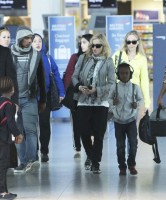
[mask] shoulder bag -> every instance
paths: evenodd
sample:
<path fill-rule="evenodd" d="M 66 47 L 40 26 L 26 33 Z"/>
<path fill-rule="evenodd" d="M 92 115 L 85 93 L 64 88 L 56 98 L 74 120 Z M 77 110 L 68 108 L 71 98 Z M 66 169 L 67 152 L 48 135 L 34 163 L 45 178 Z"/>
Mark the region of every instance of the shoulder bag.
<path fill-rule="evenodd" d="M 48 103 L 49 108 L 50 106 L 51 111 L 59 110 L 62 107 L 59 100 L 59 93 L 57 85 L 55 81 L 55 77 L 53 71 L 52 73 L 52 69 L 50 59 L 48 55 L 48 59 L 50 67 L 50 89 L 48 93 L 47 99 Z"/>

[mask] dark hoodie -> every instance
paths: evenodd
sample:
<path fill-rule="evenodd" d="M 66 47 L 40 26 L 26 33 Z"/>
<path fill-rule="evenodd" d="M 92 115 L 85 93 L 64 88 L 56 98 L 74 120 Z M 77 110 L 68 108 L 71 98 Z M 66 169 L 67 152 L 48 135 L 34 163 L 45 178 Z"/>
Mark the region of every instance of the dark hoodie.
<path fill-rule="evenodd" d="M 33 36 L 33 33 L 29 27 L 23 26 L 19 26 L 17 30 L 16 37 L 16 42 L 15 44 L 11 46 L 11 49 L 15 66 L 16 66 L 17 71 L 17 75 L 19 91 L 19 97 L 27 97 L 36 98 L 37 96 L 37 90 L 38 88 L 40 99 L 38 100 L 42 103 L 46 102 L 46 97 L 45 78 L 44 69 L 41 57 L 41 54 L 35 50 L 30 46 L 26 48 L 21 48 L 20 43 L 25 37 L 29 36 Z M 23 77 L 21 82 L 21 74 Z M 21 64 L 23 63 L 23 60 L 26 64 Z M 25 60 L 26 57 L 26 62 Z"/>
<path fill-rule="evenodd" d="M 6 143 L 10 143 L 12 141 L 11 139 L 11 135 L 12 133 L 15 137 L 19 135 L 20 133 L 19 129 L 17 127 L 15 120 L 15 115 L 16 109 L 15 105 L 11 102 L 11 100 L 5 97 L 0 97 L 0 140 Z"/>

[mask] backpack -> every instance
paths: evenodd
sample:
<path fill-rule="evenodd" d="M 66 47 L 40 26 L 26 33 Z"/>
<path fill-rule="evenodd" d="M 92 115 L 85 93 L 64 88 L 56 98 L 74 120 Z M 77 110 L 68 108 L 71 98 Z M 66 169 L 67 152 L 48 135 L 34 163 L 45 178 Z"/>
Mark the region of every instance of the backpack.
<path fill-rule="evenodd" d="M 7 118 L 8 117 L 4 116 L 3 115 L 1 108 L 2 110 L 4 106 L 9 103 L 9 104 L 13 105 L 12 104 L 11 102 L 6 100 L 6 101 L 3 102 L 0 106 L 0 125 L 4 124 L 6 122 Z"/>
<path fill-rule="evenodd" d="M 157 138 L 156 137 L 151 135 L 150 130 L 150 117 L 148 111 L 148 109 L 145 113 L 145 114 L 141 120 L 140 120 L 138 129 L 139 131 L 139 136 L 140 140 L 147 144 L 152 145 L 152 149 L 154 154 L 154 158 L 153 160 L 157 163 L 159 164 L 161 162 L 160 157 L 158 150 Z"/>

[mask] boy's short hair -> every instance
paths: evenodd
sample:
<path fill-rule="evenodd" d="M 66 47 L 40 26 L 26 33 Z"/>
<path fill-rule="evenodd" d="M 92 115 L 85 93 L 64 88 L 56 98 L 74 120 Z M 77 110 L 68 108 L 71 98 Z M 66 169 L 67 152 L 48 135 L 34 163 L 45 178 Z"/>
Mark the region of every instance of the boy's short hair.
<path fill-rule="evenodd" d="M 128 68 L 130 72 L 130 79 L 132 79 L 132 74 L 133 76 L 134 71 L 133 67 L 127 63 L 123 62 L 124 63 L 121 63 L 117 66 L 116 73 L 118 79 L 120 80 L 120 76 L 119 71 L 121 68 Z"/>
<path fill-rule="evenodd" d="M 14 85 L 14 84 L 11 78 L 10 78 L 6 76 L 2 77 L 0 77 L 0 92 L 1 94 L 5 93 L 9 93 L 12 92 Z"/>

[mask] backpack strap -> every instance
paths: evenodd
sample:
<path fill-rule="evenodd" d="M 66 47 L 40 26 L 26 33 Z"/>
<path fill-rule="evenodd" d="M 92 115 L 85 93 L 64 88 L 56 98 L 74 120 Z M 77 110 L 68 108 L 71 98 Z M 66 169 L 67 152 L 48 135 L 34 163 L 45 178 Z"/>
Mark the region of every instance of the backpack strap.
<path fill-rule="evenodd" d="M 11 102 L 6 100 L 7 101 L 5 101 L 0 105 L 0 109 L 2 109 L 5 105 L 9 103 L 11 105 L 13 104 Z M 6 115 L 5 118 L 4 116 L 0 122 L 0 125 L 2 125 L 7 119 Z"/>
<path fill-rule="evenodd" d="M 135 85 L 136 84 L 132 83 L 132 100 L 134 104 L 134 91 Z"/>

